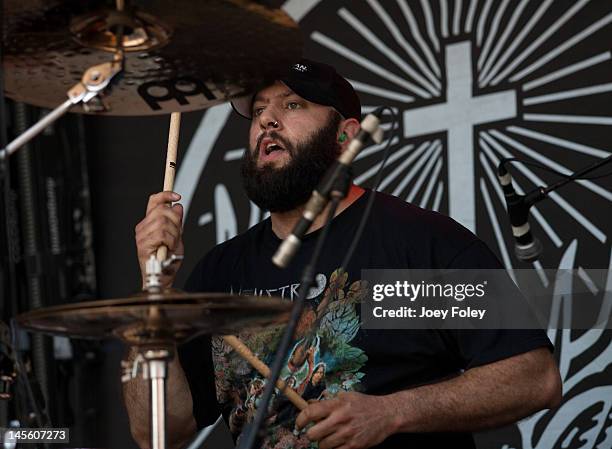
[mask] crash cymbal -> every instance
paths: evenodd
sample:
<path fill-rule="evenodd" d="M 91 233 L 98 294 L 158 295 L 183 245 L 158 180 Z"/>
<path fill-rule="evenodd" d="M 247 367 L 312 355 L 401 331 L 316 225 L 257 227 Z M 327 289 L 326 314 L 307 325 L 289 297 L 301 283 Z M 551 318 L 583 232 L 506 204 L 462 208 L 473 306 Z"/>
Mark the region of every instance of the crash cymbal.
<path fill-rule="evenodd" d="M 243 0 L 130 0 L 113 2 L 98 0 L 5 0 L 3 8 L 3 68 L 6 95 L 15 100 L 47 108 L 54 108 L 66 100 L 66 91 L 81 80 L 84 71 L 93 65 L 111 61 L 119 42 L 124 52 L 124 71 L 113 80 L 109 93 L 90 101 L 84 111 L 82 106 L 74 107 L 74 111 L 104 113 L 110 115 L 146 115 L 199 110 L 244 94 L 279 76 L 301 57 L 301 36 L 297 24 L 282 10 L 266 6 L 263 2 Z"/>
<path fill-rule="evenodd" d="M 175 290 L 162 293 L 142 293 L 126 298 L 83 302 L 50 307 L 29 311 L 18 316 L 17 321 L 22 327 L 32 331 L 77 338 L 118 338 L 131 345 L 164 345 L 180 343 L 200 334 L 211 334 L 226 335 L 239 332 L 247 328 L 254 328 L 286 322 L 291 305 L 286 301 L 274 298 L 239 296 L 217 293 L 187 293 Z"/>

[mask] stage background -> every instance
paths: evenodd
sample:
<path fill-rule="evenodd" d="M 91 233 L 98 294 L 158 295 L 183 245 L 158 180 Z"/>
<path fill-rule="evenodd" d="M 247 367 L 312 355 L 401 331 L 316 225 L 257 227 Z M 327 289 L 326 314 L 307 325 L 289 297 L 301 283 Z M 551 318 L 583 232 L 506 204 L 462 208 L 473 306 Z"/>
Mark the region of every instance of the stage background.
<path fill-rule="evenodd" d="M 540 261 L 531 265 L 516 261 L 502 194 L 493 171 L 500 158 L 513 156 L 569 173 L 611 154 L 612 96 L 612 3 L 605 1 L 453 0 L 375 1 L 297 0 L 279 4 L 301 25 L 307 57 L 332 64 L 355 86 L 366 112 L 380 105 L 391 105 L 399 115 L 399 127 L 394 130 L 390 160 L 384 170 L 382 190 L 420 206 L 450 215 L 484 240 L 510 271 L 517 268 L 611 268 L 611 231 L 612 177 L 586 180 L 565 187 L 532 209 L 531 227 L 545 248 Z M 99 298 L 123 297 L 139 289 L 140 281 L 134 243 L 134 226 L 143 217 L 148 195 L 161 189 L 169 117 L 120 118 L 91 116 L 83 118 L 90 179 L 97 294 Z M 240 157 L 245 146 L 248 121 L 238 118 L 226 103 L 202 112 L 183 114 L 176 190 L 184 197 L 186 258 L 178 282 L 180 286 L 197 260 L 211 248 L 258 222 L 265 215 L 243 195 L 239 174 Z M 612 340 L 609 332 L 593 331 L 551 333 L 564 384 L 564 401 L 558 408 L 535 415 L 514 426 L 478 435 L 479 448 L 612 448 Z M 100 391 L 96 412 L 96 441 L 83 444 L 119 448 L 133 447 L 121 401 L 118 364 L 123 350 L 119 344 L 104 344 L 98 355 L 99 368 L 89 384 Z M 558 176 L 520 163 L 511 170 L 521 192 L 556 181 Z M 381 146 L 365 150 L 355 165 L 356 183 L 369 187 L 382 158 Z M 555 289 L 555 279 L 542 278 L 542 288 Z M 222 449 L 221 435 L 206 447 Z M 384 124 L 389 132 L 390 117 L 385 115 Z"/>

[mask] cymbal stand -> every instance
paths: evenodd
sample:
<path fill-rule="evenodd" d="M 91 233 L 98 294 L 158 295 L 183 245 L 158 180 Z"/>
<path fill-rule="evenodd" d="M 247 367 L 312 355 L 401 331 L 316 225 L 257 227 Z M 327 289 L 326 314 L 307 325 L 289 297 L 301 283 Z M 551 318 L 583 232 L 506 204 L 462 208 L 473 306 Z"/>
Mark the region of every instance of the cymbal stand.
<path fill-rule="evenodd" d="M 123 383 L 129 381 L 141 375 L 143 379 L 149 380 L 150 386 L 150 409 L 151 429 L 150 433 L 151 443 L 151 449 L 166 449 L 166 418 L 165 414 L 166 404 L 166 380 L 168 376 L 168 365 L 174 356 L 174 349 L 171 347 L 159 347 L 151 348 L 142 346 L 134 360 L 121 362 L 124 372 L 122 379 Z"/>
<path fill-rule="evenodd" d="M 96 96 L 107 87 L 113 77 L 119 73 L 122 69 L 123 58 L 122 53 L 116 53 L 112 62 L 108 62 L 92 66 L 85 71 L 80 82 L 73 86 L 67 93 L 68 99 L 42 118 L 23 133 L 12 141 L 5 147 L 0 150 L 0 160 L 4 159 L 9 156 L 36 136 L 61 117 L 73 106 L 80 103 L 86 103 Z"/>
<path fill-rule="evenodd" d="M 166 380 L 168 376 L 168 365 L 174 356 L 174 347 L 170 345 L 157 344 L 153 346 L 143 346 L 139 347 L 137 356 L 131 361 L 121 362 L 125 372 L 121 381 L 126 382 L 142 374 L 143 379 L 148 379 L 150 383 L 150 433 L 151 449 L 166 449 Z M 145 283 L 144 290 L 153 293 L 161 292 L 162 286 L 160 279 L 163 270 L 176 261 L 181 260 L 184 256 L 173 254 L 167 258 L 168 252 L 166 246 L 161 246 L 147 261 L 145 267 Z M 172 112 L 171 116 L 164 183 L 164 190 L 169 191 L 173 189 L 181 114 Z M 160 310 L 152 304 L 147 316 L 153 323 L 159 318 Z"/>

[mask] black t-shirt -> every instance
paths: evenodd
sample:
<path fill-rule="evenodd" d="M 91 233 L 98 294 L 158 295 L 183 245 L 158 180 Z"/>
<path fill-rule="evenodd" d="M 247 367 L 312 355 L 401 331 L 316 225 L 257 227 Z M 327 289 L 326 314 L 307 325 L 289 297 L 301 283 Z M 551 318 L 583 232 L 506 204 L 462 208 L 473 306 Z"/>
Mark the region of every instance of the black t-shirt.
<path fill-rule="evenodd" d="M 491 269 L 503 267 L 486 245 L 470 232 L 446 216 L 422 209 L 391 196 L 378 192 L 364 232 L 344 277 L 337 272 L 364 211 L 369 191 L 333 219 L 325 248 L 316 271 L 316 286 L 310 290 L 308 304 L 299 324 L 297 337 L 280 376 L 306 399 L 327 399 L 344 390 L 379 395 L 439 381 L 469 369 L 551 344 L 543 331 L 477 330 L 367 330 L 360 328 L 359 303 L 368 289 L 360 278 L 362 269 L 387 268 Z M 280 270 L 270 260 L 280 242 L 272 230 L 269 218 L 246 232 L 212 249 L 196 266 L 186 285 L 188 291 L 230 292 L 243 295 L 276 296 L 291 300 L 297 296 L 301 270 L 311 256 L 319 230 L 307 235 L 298 254 L 288 269 Z M 179 356 L 191 389 L 194 415 L 199 427 L 210 425 L 222 412 L 235 438 L 239 435 L 245 422 L 253 418 L 264 384 L 263 378 L 217 337 L 202 336 L 179 347 Z M 297 411 L 283 396 L 275 396 L 266 426 L 269 435 L 264 447 L 278 449 L 318 447 L 306 443 L 306 435 L 296 436 L 293 431 Z M 470 433 L 394 434 L 376 448 L 391 449 L 446 446 L 458 448 L 473 448 L 474 443 Z M 240 337 L 261 360 L 270 365 L 283 328 L 277 327 L 258 333 L 240 333 Z M 311 332 L 314 323 L 319 323 L 316 332 Z M 328 303 L 323 314 L 321 303 Z"/>

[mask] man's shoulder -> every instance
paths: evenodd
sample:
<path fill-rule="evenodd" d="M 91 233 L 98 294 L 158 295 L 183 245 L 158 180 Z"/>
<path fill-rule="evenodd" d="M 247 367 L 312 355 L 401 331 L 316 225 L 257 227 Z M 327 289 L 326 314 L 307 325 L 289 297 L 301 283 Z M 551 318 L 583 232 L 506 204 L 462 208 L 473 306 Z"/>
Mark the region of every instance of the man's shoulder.
<path fill-rule="evenodd" d="M 470 231 L 462 225 L 450 217 L 436 211 L 425 209 L 389 194 L 377 192 L 376 199 L 372 213 L 375 219 L 380 222 L 386 224 L 390 227 L 398 227 L 407 232 L 418 232 L 420 236 L 429 235 L 446 235 L 461 239 L 467 242 L 472 242 L 478 238 Z"/>
<path fill-rule="evenodd" d="M 496 268 L 500 266 L 496 257 L 482 240 L 465 227 L 450 217 L 438 212 L 425 209 L 396 197 L 388 194 L 377 192 L 372 213 L 371 222 L 374 227 L 373 232 L 378 233 L 387 241 L 392 241 L 396 245 L 401 243 L 410 250 L 415 266 L 440 267 L 460 266 L 465 267 L 485 267 Z"/>

